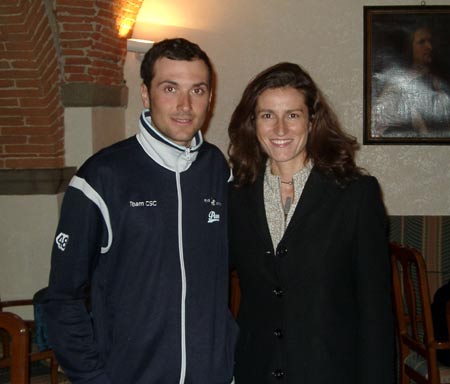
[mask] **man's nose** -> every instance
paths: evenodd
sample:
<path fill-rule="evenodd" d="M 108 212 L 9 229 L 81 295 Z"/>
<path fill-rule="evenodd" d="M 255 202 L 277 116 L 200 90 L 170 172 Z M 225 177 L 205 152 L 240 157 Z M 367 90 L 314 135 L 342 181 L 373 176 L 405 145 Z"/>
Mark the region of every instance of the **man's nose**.
<path fill-rule="evenodd" d="M 177 108 L 184 111 L 188 111 L 192 109 L 191 98 L 188 92 L 183 92 L 179 95 Z"/>

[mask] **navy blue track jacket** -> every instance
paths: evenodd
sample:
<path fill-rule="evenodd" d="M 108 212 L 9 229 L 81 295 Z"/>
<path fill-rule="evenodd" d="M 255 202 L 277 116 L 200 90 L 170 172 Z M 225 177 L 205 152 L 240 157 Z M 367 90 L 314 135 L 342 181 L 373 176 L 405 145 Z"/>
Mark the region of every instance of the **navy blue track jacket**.
<path fill-rule="evenodd" d="M 227 245 L 227 180 L 230 174 L 227 164 L 219 149 L 203 141 L 200 131 L 195 137 L 191 148 L 181 147 L 167 140 L 152 127 L 148 111 L 144 111 L 140 119 L 140 133 L 95 154 L 84 164 L 73 178 L 65 195 L 53 250 L 49 289 L 44 307 L 49 330 L 49 339 L 60 363 L 73 383 L 118 384 L 186 383 L 193 384 L 231 383 L 232 378 L 234 345 L 236 334 L 236 326 L 228 310 L 227 299 L 228 250 Z"/>

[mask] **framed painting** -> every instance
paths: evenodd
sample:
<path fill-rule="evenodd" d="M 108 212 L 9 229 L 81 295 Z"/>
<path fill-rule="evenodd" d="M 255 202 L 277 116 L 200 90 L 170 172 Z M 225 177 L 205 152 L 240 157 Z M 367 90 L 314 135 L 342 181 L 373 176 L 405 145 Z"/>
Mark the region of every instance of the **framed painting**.
<path fill-rule="evenodd" d="M 450 6 L 364 6 L 364 144 L 450 144 Z"/>

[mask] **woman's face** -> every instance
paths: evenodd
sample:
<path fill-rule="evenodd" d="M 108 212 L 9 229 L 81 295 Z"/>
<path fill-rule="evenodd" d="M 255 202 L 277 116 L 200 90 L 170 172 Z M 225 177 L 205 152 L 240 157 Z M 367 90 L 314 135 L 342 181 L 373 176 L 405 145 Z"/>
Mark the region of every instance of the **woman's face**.
<path fill-rule="evenodd" d="M 304 95 L 296 89 L 291 87 L 281 87 L 283 88 L 266 89 L 258 98 L 255 111 L 256 123 L 256 132 L 258 140 L 264 151 L 270 157 L 272 164 L 272 172 L 275 174 L 281 174 L 280 170 L 293 174 L 303 167 L 306 159 L 306 145 L 311 124 L 310 122 L 308 109 L 305 103 Z"/>

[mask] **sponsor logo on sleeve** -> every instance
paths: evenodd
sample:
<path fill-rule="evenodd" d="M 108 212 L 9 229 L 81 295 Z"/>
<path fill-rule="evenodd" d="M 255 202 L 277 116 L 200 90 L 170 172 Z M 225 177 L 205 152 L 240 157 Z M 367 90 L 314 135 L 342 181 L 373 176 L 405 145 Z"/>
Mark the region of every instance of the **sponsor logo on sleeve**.
<path fill-rule="evenodd" d="M 56 236 L 56 237 L 55 241 L 57 246 L 60 250 L 64 252 L 68 243 L 69 239 L 69 235 L 62 232 Z"/>

